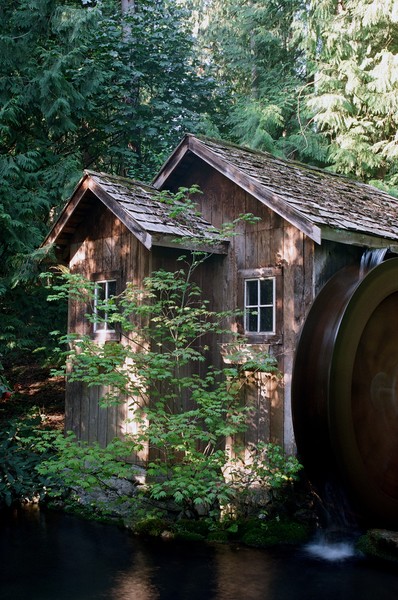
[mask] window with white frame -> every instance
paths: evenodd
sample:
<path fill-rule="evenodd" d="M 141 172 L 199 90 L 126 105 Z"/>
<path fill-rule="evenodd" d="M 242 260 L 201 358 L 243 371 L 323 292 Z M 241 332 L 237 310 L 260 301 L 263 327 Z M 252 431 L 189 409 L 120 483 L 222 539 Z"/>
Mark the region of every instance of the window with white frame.
<path fill-rule="evenodd" d="M 275 277 L 266 277 L 264 278 L 255 278 L 245 279 L 244 300 L 244 311 L 245 331 L 248 333 L 275 333 L 276 320 L 275 299 Z"/>
<path fill-rule="evenodd" d="M 97 281 L 95 286 L 94 301 L 94 333 L 103 332 L 114 332 L 115 330 L 113 325 L 109 324 L 108 319 L 108 313 L 106 307 L 107 300 L 116 295 L 116 280 L 105 280 L 103 281 Z"/>

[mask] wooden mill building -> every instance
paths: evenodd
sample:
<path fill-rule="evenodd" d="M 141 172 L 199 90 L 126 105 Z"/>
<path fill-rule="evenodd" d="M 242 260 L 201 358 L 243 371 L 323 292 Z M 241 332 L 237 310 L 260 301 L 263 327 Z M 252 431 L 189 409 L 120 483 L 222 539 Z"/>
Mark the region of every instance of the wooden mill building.
<path fill-rule="evenodd" d="M 109 293 L 122 290 L 128 280 L 138 283 L 158 267 L 175 270 L 178 254 L 189 250 L 192 238 L 197 240 L 196 248 L 208 249 L 206 240 L 213 235 L 212 257 L 204 263 L 200 277 L 203 290 L 213 309 L 241 309 L 245 315 L 231 323 L 231 328 L 244 334 L 247 355 L 266 350 L 277 359 L 282 378 L 259 372 L 247 397 L 255 406 L 255 416 L 247 434 L 247 442 L 260 440 L 281 443 L 289 453 L 295 449 L 291 407 L 291 386 L 295 352 L 300 331 L 316 296 L 332 275 L 347 265 L 359 265 L 366 248 L 384 248 L 394 254 L 398 244 L 398 202 L 379 189 L 321 170 L 222 142 L 187 135 L 162 168 L 151 186 L 108 175 L 86 172 L 44 243 L 54 243 L 60 261 L 109 289 Z M 97 440 L 104 444 L 123 432 L 129 407 L 99 409 L 97 389 L 70 382 L 67 387 L 66 410 L 66 427 L 73 430 L 80 439 Z M 157 199 L 158 190 L 175 190 L 197 184 L 203 192 L 196 197 L 200 218 L 192 212 L 184 219 L 173 217 L 168 207 Z M 100 342 L 118 335 L 110 331 L 96 331 L 84 317 L 88 308 L 71 302 L 69 313 L 69 331 L 91 335 Z M 248 212 L 259 218 L 255 223 L 238 222 L 236 235 L 227 240 L 218 239 L 214 230 Z M 218 365 L 222 360 L 222 348 L 215 342 L 211 348 L 212 360 Z"/>

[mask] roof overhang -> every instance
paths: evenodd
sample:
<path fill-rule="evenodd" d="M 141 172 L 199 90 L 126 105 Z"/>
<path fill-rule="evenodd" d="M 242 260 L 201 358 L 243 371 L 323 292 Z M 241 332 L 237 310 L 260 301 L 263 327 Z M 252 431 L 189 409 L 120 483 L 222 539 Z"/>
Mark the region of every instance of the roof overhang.
<path fill-rule="evenodd" d="M 387 239 L 389 238 L 374 235 L 366 234 L 359 232 L 331 228 L 322 226 L 321 233 L 322 239 L 350 245 L 377 249 L 384 248 L 388 248 L 393 252 L 397 252 L 398 246 L 395 239 Z"/>
<path fill-rule="evenodd" d="M 71 220 L 84 202 L 85 198 L 90 191 L 143 243 L 146 248 L 150 249 L 152 245 L 152 240 L 150 235 L 137 223 L 126 214 L 116 202 L 91 178 L 89 173 L 85 173 L 76 188 L 72 196 L 60 214 L 57 220 L 42 244 L 42 246 L 53 244 L 57 244 L 61 238 L 67 237 L 74 231 L 75 227 L 71 226 Z"/>

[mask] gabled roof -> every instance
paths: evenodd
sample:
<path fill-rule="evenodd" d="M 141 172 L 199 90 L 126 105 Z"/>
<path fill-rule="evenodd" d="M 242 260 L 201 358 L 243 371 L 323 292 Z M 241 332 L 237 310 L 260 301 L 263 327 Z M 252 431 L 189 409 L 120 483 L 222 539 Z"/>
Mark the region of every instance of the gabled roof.
<path fill-rule="evenodd" d="M 201 159 L 241 187 L 318 243 L 323 239 L 331 239 L 353 244 L 378 247 L 386 246 L 398 241 L 398 202 L 395 198 L 375 187 L 352 180 L 346 177 L 295 162 L 277 158 L 270 154 L 206 138 L 198 137 L 188 134 L 162 168 L 152 184 L 159 189 L 166 187 L 191 165 L 193 160 Z"/>
<path fill-rule="evenodd" d="M 55 243 L 59 246 L 67 245 L 76 228 L 88 216 L 94 199 L 93 194 L 101 202 L 149 249 L 154 245 L 187 249 L 210 250 L 216 253 L 225 253 L 227 249 L 227 242 L 221 238 L 213 226 L 191 210 L 185 208 L 181 211 L 176 210 L 176 203 L 168 204 L 158 190 L 151 186 L 126 178 L 88 171 L 84 171 L 84 175 L 42 245 Z"/>

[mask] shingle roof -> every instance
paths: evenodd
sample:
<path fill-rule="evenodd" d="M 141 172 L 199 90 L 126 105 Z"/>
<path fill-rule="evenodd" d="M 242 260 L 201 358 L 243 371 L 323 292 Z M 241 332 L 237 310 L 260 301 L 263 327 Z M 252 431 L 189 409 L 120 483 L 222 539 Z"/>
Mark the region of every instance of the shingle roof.
<path fill-rule="evenodd" d="M 188 135 L 182 142 L 179 151 L 182 161 L 184 155 L 183 148 L 206 161 L 297 226 L 302 225 L 303 231 L 318 241 L 323 237 L 327 237 L 327 230 L 353 232 L 398 241 L 398 201 L 391 195 L 375 187 L 327 171 L 291 161 L 280 159 L 268 153 L 252 150 L 216 140 Z M 160 172 L 154 183 L 158 188 L 164 185 L 169 173 L 177 164 L 176 159 L 172 156 Z"/>
<path fill-rule="evenodd" d="M 213 226 L 202 218 L 198 213 L 185 208 L 180 212 L 175 210 L 177 205 L 183 208 L 183 204 L 174 201 L 169 205 L 154 187 L 129 179 L 106 174 L 87 171 L 92 180 L 117 202 L 119 206 L 129 214 L 131 218 L 147 232 L 155 235 L 162 234 L 179 238 L 183 237 L 220 240 L 219 236 Z"/>
<path fill-rule="evenodd" d="M 163 194 L 153 187 L 127 178 L 89 171 L 85 171 L 84 175 L 71 198 L 63 210 L 43 244 L 50 243 L 66 243 L 65 233 L 68 229 L 67 238 L 80 221 L 87 208 L 87 200 L 84 201 L 85 193 L 89 190 L 112 212 L 123 222 L 125 226 L 149 248 L 153 245 L 175 246 L 186 248 L 198 247 L 200 249 L 208 246 L 215 252 L 226 252 L 225 243 L 212 225 L 191 209 L 185 207 L 180 203 L 182 210 L 176 210 L 178 202 L 168 203 Z"/>

